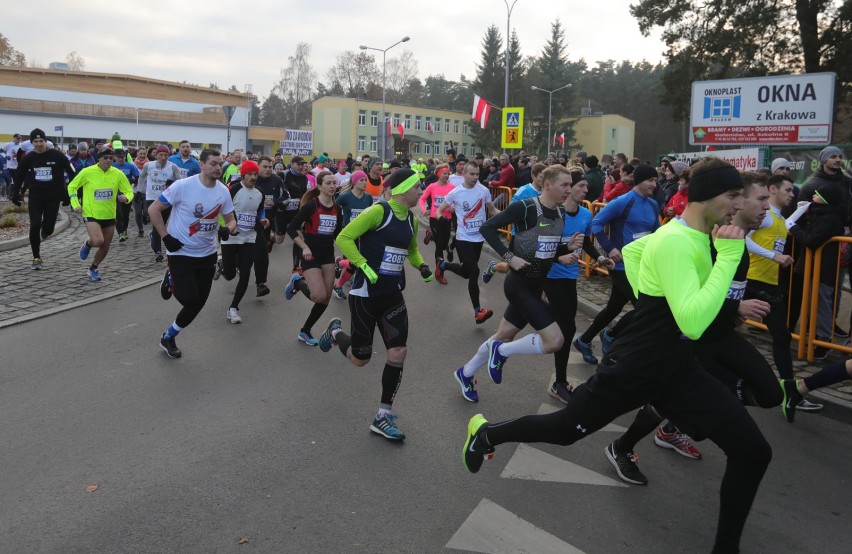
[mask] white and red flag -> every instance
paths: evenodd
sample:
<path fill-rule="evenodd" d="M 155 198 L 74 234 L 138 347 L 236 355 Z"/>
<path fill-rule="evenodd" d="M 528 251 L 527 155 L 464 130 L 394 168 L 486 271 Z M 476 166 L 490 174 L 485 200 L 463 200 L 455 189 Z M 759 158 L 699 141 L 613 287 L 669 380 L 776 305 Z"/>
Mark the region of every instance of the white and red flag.
<path fill-rule="evenodd" d="M 481 128 L 486 128 L 487 123 L 491 108 L 490 104 L 484 99 L 477 95 L 474 95 L 472 114 L 472 119 L 473 119 L 479 122 Z"/>
<path fill-rule="evenodd" d="M 400 137 L 400 141 L 403 141 L 404 139 L 404 132 L 405 128 L 403 124 L 399 124 L 397 127 Z"/>

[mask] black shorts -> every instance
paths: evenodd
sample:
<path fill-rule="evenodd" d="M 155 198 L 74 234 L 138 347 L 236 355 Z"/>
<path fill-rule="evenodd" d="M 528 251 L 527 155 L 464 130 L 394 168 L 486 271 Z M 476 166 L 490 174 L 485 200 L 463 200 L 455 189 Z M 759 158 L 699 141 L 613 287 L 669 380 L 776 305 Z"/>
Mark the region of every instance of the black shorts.
<path fill-rule="evenodd" d="M 277 235 L 286 235 L 288 226 L 297 212 L 288 212 L 276 211 L 272 220 L 274 233 Z"/>
<path fill-rule="evenodd" d="M 354 357 L 360 360 L 367 360 L 371 359 L 374 332 L 377 325 L 386 349 L 406 346 L 408 331 L 407 307 L 401 292 L 397 292 L 392 294 L 378 297 L 363 297 L 350 294 L 349 301 L 351 316 L 351 351 Z"/>
<path fill-rule="evenodd" d="M 116 219 L 98 219 L 90 217 L 87 217 L 85 221 L 90 222 L 98 223 L 101 228 L 106 228 L 111 227 L 116 225 Z"/>
<path fill-rule="evenodd" d="M 527 279 L 516 272 L 510 270 L 504 282 L 504 292 L 509 303 L 504 312 L 503 318 L 515 327 L 521 329 L 529 324 L 538 332 L 556 322 L 549 304 L 542 299 L 542 295 L 546 279 Z"/>
<path fill-rule="evenodd" d="M 311 261 L 309 261 L 302 259 L 300 266 L 303 270 L 318 268 L 320 268 L 324 265 L 333 265 L 335 261 L 333 253 L 330 256 L 326 253 L 321 253 L 319 256 L 315 255 Z"/>

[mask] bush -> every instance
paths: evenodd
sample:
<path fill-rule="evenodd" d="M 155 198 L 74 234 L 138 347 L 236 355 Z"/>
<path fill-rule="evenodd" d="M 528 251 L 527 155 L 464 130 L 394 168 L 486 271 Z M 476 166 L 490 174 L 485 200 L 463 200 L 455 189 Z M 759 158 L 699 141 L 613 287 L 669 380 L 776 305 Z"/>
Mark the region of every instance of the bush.
<path fill-rule="evenodd" d="M 0 228 L 9 228 L 18 226 L 18 221 L 16 217 L 12 215 L 5 215 L 0 220 Z"/>

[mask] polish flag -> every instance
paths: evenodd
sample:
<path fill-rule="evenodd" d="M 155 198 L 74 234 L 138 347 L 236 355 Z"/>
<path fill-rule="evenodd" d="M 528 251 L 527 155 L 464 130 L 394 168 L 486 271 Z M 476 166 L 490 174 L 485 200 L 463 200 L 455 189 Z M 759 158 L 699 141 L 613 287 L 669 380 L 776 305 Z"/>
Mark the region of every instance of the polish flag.
<path fill-rule="evenodd" d="M 390 119 L 386 119 L 386 136 L 392 136 L 392 127 Z"/>
<path fill-rule="evenodd" d="M 562 149 L 564 150 L 565 148 L 565 133 L 563 132 L 562 134 L 556 137 L 556 141 L 557 139 L 561 144 Z"/>
<path fill-rule="evenodd" d="M 403 124 L 399 124 L 396 129 L 399 133 L 400 137 L 400 141 L 403 141 L 404 139 L 404 132 L 405 128 Z"/>
<path fill-rule="evenodd" d="M 477 95 L 474 95 L 474 99 L 472 113 L 472 119 L 473 119 L 479 122 L 481 129 L 486 127 L 491 107 L 486 100 Z"/>

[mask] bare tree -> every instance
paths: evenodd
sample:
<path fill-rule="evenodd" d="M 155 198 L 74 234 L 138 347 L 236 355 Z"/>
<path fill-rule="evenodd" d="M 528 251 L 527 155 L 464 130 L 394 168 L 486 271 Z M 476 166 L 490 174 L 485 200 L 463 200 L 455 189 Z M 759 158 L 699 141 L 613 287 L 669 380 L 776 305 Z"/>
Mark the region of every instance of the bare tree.
<path fill-rule="evenodd" d="M 277 92 L 287 105 L 292 105 L 293 113 L 293 122 L 295 126 L 300 126 L 299 113 L 301 105 L 310 100 L 314 85 L 317 80 L 317 75 L 308 61 L 311 49 L 310 45 L 306 43 L 299 43 L 293 56 L 288 57 L 288 66 L 281 69 L 279 81 L 276 86 Z"/>
<path fill-rule="evenodd" d="M 0 33 L 0 65 L 5 66 L 11 66 L 26 67 L 26 59 L 23 53 L 16 50 L 11 44 L 7 38 Z"/>
<path fill-rule="evenodd" d="M 381 73 L 378 67 L 374 56 L 365 52 L 356 53 L 350 50 L 337 54 L 334 65 L 328 70 L 327 77 L 332 88 L 338 85 L 343 89 L 345 96 L 354 97 L 361 95 L 365 95 L 370 84 L 379 82 L 381 78 Z"/>
<path fill-rule="evenodd" d="M 86 67 L 86 63 L 85 58 L 79 55 L 76 51 L 71 51 L 66 57 L 66 62 L 69 66 L 69 70 L 74 71 L 84 71 Z"/>
<path fill-rule="evenodd" d="M 411 51 L 406 50 L 398 57 L 386 61 L 386 87 L 392 102 L 398 102 L 406 93 L 406 89 L 410 80 L 416 78 L 418 73 L 418 63 Z"/>

